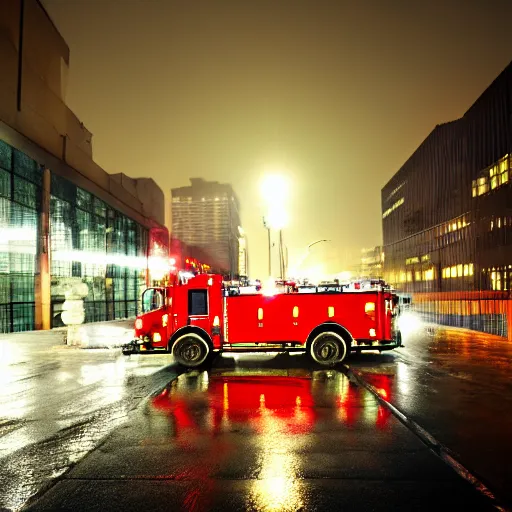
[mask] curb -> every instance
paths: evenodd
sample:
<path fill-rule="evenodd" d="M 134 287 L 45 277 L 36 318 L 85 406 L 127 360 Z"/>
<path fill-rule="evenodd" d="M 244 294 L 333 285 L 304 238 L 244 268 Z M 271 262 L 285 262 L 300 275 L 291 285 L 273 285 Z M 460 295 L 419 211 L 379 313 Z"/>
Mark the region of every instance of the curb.
<path fill-rule="evenodd" d="M 366 381 L 361 372 L 354 370 L 344 363 L 343 366 L 349 379 L 353 379 L 359 386 L 363 387 L 367 390 L 403 424 L 412 432 L 436 455 L 455 471 L 458 475 L 471 484 L 474 489 L 489 500 L 491 505 L 496 509 L 503 512 L 511 510 L 503 505 L 493 492 L 473 473 L 461 463 L 458 461 L 453 453 L 413 420 L 408 417 L 380 394 L 374 386 Z"/>

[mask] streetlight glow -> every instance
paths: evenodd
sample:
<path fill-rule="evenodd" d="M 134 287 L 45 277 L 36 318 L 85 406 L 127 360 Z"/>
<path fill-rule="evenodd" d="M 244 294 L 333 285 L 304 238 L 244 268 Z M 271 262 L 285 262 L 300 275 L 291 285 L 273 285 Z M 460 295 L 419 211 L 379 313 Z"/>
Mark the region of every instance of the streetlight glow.
<path fill-rule="evenodd" d="M 261 183 L 261 194 L 267 206 L 272 206 L 283 201 L 288 197 L 289 187 L 288 180 L 284 176 L 277 174 L 269 174 L 264 177 Z"/>

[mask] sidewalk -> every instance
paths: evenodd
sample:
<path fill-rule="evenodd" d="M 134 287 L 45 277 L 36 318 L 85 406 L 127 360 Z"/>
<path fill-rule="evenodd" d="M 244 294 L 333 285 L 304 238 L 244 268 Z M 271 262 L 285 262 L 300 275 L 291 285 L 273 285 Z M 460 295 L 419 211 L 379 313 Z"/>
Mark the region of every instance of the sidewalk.
<path fill-rule="evenodd" d="M 53 346 L 74 346 L 78 348 L 118 348 L 123 344 L 132 340 L 133 336 L 133 319 L 127 319 L 102 322 L 88 323 L 78 326 L 77 338 L 80 343 L 72 345 L 67 345 L 67 328 L 63 327 L 50 330 L 40 331 L 28 331 L 12 333 L 0 333 L 0 346 L 3 341 L 30 343 L 34 343 L 41 347 L 49 348 Z"/>

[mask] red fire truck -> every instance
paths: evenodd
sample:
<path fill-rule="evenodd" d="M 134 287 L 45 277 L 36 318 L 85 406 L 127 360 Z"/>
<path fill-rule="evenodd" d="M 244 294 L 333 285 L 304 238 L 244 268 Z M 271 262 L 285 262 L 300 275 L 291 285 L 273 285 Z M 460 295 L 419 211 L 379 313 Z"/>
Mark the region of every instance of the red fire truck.
<path fill-rule="evenodd" d="M 331 366 L 343 361 L 351 351 L 376 350 L 383 351 L 401 346 L 401 335 L 395 327 L 396 296 L 384 287 L 363 291 L 318 292 L 309 294 L 285 293 L 268 296 L 261 293 L 250 295 L 228 295 L 220 275 L 201 274 L 189 279 L 175 279 L 168 286 L 149 288 L 142 294 L 143 312 L 135 321 L 135 339 L 123 347 L 123 353 L 128 354 L 141 351 L 168 350 L 179 364 L 191 368 L 200 366 L 215 353 L 224 352 L 305 350 L 317 364 Z"/>

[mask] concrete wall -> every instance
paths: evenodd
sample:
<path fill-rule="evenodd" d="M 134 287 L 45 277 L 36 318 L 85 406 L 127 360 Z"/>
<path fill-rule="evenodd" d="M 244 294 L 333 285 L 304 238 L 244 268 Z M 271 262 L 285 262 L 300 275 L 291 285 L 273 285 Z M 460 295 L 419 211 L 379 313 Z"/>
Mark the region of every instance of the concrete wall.
<path fill-rule="evenodd" d="M 69 48 L 38 0 L 24 0 L 23 28 L 21 70 L 21 88 L 18 74 L 19 64 L 20 26 L 22 0 L 0 0 L 0 120 L 58 159 L 77 171 L 80 176 L 67 172 L 65 177 L 96 194 L 98 187 L 141 215 L 163 225 L 165 221 L 165 205 L 162 192 L 152 179 L 133 180 L 124 175 L 119 179 L 110 175 L 93 161 L 92 135 L 65 103 L 69 58 Z M 22 150 L 19 143 L 10 136 L 9 143 Z M 37 159 L 33 153 L 29 156 L 47 165 L 47 160 Z M 93 182 L 95 191 L 87 186 L 88 182 Z"/>
<path fill-rule="evenodd" d="M 110 175 L 111 187 L 113 182 L 121 186 L 133 196 L 141 203 L 142 214 L 153 219 L 160 224 L 165 225 L 165 201 L 163 192 L 153 179 L 149 178 L 132 178 L 122 173 L 119 173 Z"/>

